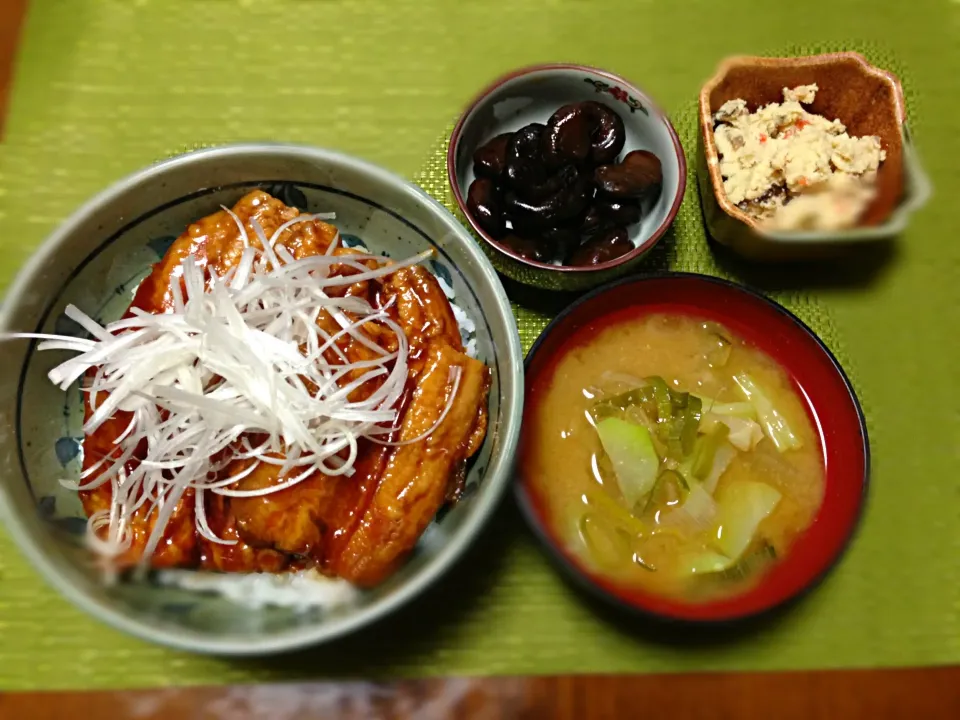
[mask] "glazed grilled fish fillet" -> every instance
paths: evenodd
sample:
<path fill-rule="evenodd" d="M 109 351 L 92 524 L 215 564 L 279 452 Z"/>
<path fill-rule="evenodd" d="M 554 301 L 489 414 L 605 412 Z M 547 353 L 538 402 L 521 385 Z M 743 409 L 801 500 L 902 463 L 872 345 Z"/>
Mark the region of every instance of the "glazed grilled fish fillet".
<path fill-rule="evenodd" d="M 410 342 L 411 369 L 398 440 L 403 443 L 420 437 L 435 425 L 449 403 L 450 408 L 442 423 L 426 439 L 392 448 L 362 440 L 355 476 L 347 478 L 317 474 L 288 489 L 260 497 L 231 501 L 241 538 L 252 546 L 273 548 L 313 560 L 322 571 L 369 587 L 386 577 L 415 545 L 418 538 L 462 478 L 465 461 L 477 451 L 486 432 L 489 371 L 485 365 L 463 354 L 459 331 L 450 305 L 434 277 L 420 266 L 404 268 L 390 276 L 378 292 L 378 305 L 388 306 Z M 275 465 L 263 464 L 237 484 L 238 489 L 256 489 L 280 482 Z M 248 467 L 240 460 L 227 473 L 239 474 Z M 456 395 L 452 397 L 455 366 L 461 372 Z"/>
<path fill-rule="evenodd" d="M 442 342 L 429 345 L 424 367 L 404 417 L 399 439 L 403 442 L 421 437 L 436 425 L 453 392 L 455 367 L 460 373 L 457 393 L 447 414 L 439 426 L 424 439 L 397 447 L 392 453 L 371 501 L 342 553 L 333 560 L 332 569 L 335 574 L 361 586 L 374 586 L 390 574 L 413 547 L 446 498 L 450 482 L 455 479 L 467 457 L 475 450 L 474 441 L 479 425 L 485 425 L 486 417 L 479 409 L 485 407 L 489 384 L 489 372 L 484 365 Z"/>
<path fill-rule="evenodd" d="M 464 354 L 456 319 L 434 276 L 420 266 L 403 268 L 384 279 L 343 286 L 343 294 L 366 298 L 374 306 L 384 307 L 402 327 L 410 345 L 410 372 L 401 407 L 401 419 L 391 440 L 402 443 L 419 437 L 434 426 L 449 404 L 445 418 L 426 439 L 394 446 L 361 440 L 354 475 L 332 477 L 317 473 L 292 488 L 258 497 L 228 498 L 208 493 L 205 508 L 212 531 L 235 545 L 213 543 L 196 534 L 192 490 L 181 499 L 149 564 L 158 567 L 200 567 L 227 572 L 275 571 L 308 565 L 368 587 L 387 577 L 410 551 L 439 508 L 457 493 L 467 459 L 478 450 L 486 431 L 489 369 Z M 234 219 L 222 210 L 189 226 L 139 287 L 131 307 L 156 313 L 169 311 L 173 303 L 172 283 L 179 280 L 181 260 L 191 254 L 204 269 L 223 275 L 238 262 L 244 246 Z M 256 219 L 267 236 L 300 212 L 258 190 L 242 198 L 232 209 L 246 228 L 250 244 L 258 245 L 251 220 Z M 337 234 L 335 227 L 317 220 L 291 225 L 277 241 L 298 259 L 326 252 Z M 119 412 L 84 440 L 84 468 L 118 449 L 113 442 L 130 422 L 130 415 Z M 139 512 L 132 526 L 132 548 L 119 559 L 120 565 L 137 563 L 153 528 L 153 516 Z M 242 489 L 261 489 L 280 482 L 278 465 L 263 463 L 236 485 Z M 87 514 L 110 507 L 110 483 L 80 494 Z M 375 351 L 348 336 L 337 344 L 350 361 L 369 359 Z M 390 353 L 396 350 L 394 336 L 372 325 L 360 330 Z M 243 472 L 248 461 L 235 461 L 224 470 L 223 478 Z M 322 314 L 317 322 L 329 333 L 339 329 L 332 317 Z M 375 391 L 378 381 L 370 381 L 354 391 L 356 398 Z M 457 394 L 452 398 L 455 367 L 459 375 Z M 337 255 L 356 251 L 338 248 Z M 357 272 L 341 267 L 342 275 Z M 127 468 L 136 466 L 138 452 Z"/>

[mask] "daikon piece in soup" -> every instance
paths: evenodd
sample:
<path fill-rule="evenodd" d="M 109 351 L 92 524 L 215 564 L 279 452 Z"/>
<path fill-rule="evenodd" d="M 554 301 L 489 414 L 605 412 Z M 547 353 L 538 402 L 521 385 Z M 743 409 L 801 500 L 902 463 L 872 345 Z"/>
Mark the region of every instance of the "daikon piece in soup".
<path fill-rule="evenodd" d="M 823 499 L 825 479 L 822 444 L 796 386 L 773 360 L 717 323 L 679 314 L 648 314 L 621 320 L 571 344 L 534 389 L 530 439 L 524 455 L 524 473 L 542 499 L 552 532 L 591 569 L 623 585 L 687 602 L 707 601 L 743 593 L 790 550 L 797 538 L 812 522 Z"/>

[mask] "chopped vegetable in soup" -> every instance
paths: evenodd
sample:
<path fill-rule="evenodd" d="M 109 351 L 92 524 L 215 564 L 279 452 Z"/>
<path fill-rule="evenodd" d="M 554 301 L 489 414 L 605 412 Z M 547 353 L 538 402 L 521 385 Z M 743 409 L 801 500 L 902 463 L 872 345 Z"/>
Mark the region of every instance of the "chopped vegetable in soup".
<path fill-rule="evenodd" d="M 823 498 L 824 476 L 821 445 L 802 401 L 784 372 L 768 357 L 718 324 L 680 315 L 653 314 L 626 320 L 605 328 L 561 357 L 553 372 L 533 394 L 535 425 L 524 460 L 527 477 L 539 487 L 553 531 L 591 567 L 621 583 L 687 601 L 703 601 L 747 590 L 811 523 Z"/>

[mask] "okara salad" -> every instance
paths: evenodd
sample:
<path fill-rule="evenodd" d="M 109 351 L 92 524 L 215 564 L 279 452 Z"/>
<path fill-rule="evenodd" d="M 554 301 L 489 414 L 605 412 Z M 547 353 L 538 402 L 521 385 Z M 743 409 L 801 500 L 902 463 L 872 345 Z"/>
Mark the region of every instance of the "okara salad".
<path fill-rule="evenodd" d="M 714 132 L 726 194 L 732 203 L 770 229 L 789 230 L 847 228 L 856 224 L 874 197 L 876 174 L 886 155 L 877 136 L 854 137 L 847 134 L 844 124 L 807 111 L 803 106 L 814 102 L 818 86 L 814 84 L 783 89 L 783 103 L 770 103 L 751 114 L 744 99 L 734 99 L 724 103 L 714 115 Z"/>

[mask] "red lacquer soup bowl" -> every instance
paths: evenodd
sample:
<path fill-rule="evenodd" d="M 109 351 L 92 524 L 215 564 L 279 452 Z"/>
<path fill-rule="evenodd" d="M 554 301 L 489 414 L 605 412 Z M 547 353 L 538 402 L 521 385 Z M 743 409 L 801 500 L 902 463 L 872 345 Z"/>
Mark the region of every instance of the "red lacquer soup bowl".
<path fill-rule="evenodd" d="M 632 610 L 663 619 L 699 622 L 721 622 L 756 616 L 790 601 L 816 585 L 839 560 L 854 533 L 865 499 L 869 470 L 869 447 L 864 417 L 853 389 L 840 364 L 814 332 L 783 307 L 762 296 L 730 282 L 706 276 L 680 273 L 630 278 L 601 287 L 570 306 L 547 327 L 526 357 L 526 397 L 516 487 L 518 502 L 529 523 L 561 567 L 581 586 Z M 649 313 L 682 314 L 719 322 L 779 363 L 794 384 L 820 437 L 825 471 L 825 497 L 810 526 L 795 540 L 789 550 L 756 583 L 735 596 L 704 602 L 686 602 L 625 586 L 592 570 L 566 545 L 551 526 L 542 494 L 549 483 L 531 483 L 526 468 L 533 465 L 529 454 L 539 398 L 546 392 L 558 363 L 567 351 L 591 338 L 595 332 L 617 318 Z"/>

